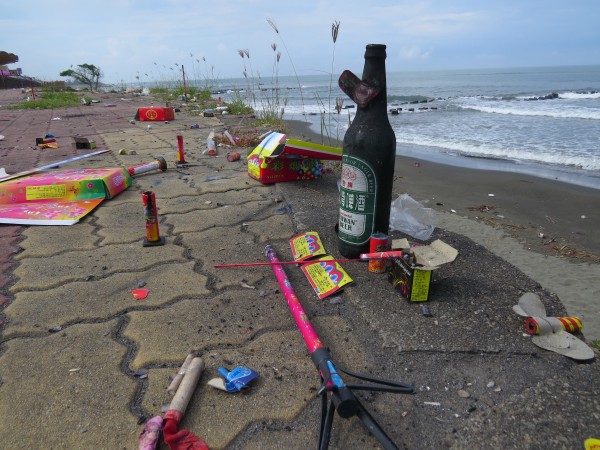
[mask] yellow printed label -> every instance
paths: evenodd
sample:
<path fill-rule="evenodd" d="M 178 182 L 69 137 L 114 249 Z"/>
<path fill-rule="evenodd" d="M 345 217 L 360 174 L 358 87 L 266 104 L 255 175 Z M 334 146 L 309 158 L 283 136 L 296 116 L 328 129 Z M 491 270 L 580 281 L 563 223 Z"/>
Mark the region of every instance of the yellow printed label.
<path fill-rule="evenodd" d="M 26 186 L 26 200 L 53 199 L 66 197 L 66 185 L 63 184 L 59 185 L 50 185 L 30 186 Z"/>
<path fill-rule="evenodd" d="M 308 231 L 290 239 L 291 248 L 294 260 L 301 261 L 315 256 L 326 255 L 323 245 L 317 232 L 312 231 Z"/>
<path fill-rule="evenodd" d="M 411 295 L 410 301 L 426 301 L 428 297 L 429 288 L 431 276 L 431 271 L 415 269 L 413 273 L 413 279 Z"/>

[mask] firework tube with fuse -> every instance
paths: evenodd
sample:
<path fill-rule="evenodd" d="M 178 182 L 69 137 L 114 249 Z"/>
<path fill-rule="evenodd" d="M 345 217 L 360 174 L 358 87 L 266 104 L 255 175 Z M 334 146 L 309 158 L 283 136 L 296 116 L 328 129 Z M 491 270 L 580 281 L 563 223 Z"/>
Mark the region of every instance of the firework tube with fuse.
<path fill-rule="evenodd" d="M 158 215 L 156 205 L 155 194 L 151 191 L 144 191 L 142 196 L 146 226 L 146 236 L 143 242 L 143 247 L 164 245 L 165 241 L 164 237 L 160 237 L 158 222 Z"/>
<path fill-rule="evenodd" d="M 178 149 L 177 160 L 177 164 L 187 164 L 186 160 L 185 162 L 184 147 L 183 136 L 181 135 L 177 135 Z"/>
<path fill-rule="evenodd" d="M 312 359 L 321 377 L 322 383 L 318 393 L 322 398 L 322 408 L 321 427 L 319 441 L 319 449 L 328 449 L 334 415 L 336 410 L 341 417 L 346 418 L 357 416 L 370 433 L 374 435 L 385 449 L 397 449 L 396 445 L 364 407 L 353 393 L 353 389 L 399 393 L 414 393 L 415 389 L 411 386 L 396 382 L 358 374 L 336 367 L 329 352 L 324 346 L 309 320 L 283 268 L 280 264 L 275 251 L 271 245 L 266 245 L 265 254 L 272 264 L 272 268 L 279 283 L 290 310 L 303 337 Z M 358 384 L 346 384 L 341 377 L 340 372 L 371 383 L 366 385 Z"/>
<path fill-rule="evenodd" d="M 135 176 L 152 171 L 156 170 L 167 171 L 167 164 L 166 160 L 162 157 L 157 157 L 155 161 L 134 166 L 127 168 L 127 170 L 131 176 Z"/>

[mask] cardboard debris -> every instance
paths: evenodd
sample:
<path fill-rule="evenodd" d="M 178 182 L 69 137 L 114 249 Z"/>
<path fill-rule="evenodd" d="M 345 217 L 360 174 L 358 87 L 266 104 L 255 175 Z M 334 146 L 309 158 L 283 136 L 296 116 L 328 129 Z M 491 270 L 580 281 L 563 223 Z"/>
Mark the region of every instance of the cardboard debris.
<path fill-rule="evenodd" d="M 317 232 L 311 231 L 307 231 L 290 239 L 290 244 L 292 252 L 293 258 L 296 261 L 302 261 L 317 256 L 322 256 L 326 254 L 324 247 Z"/>
<path fill-rule="evenodd" d="M 329 262 L 334 259 L 332 256 L 326 256 L 312 262 L 309 262 L 302 265 L 301 269 L 309 281 L 319 299 L 321 299 L 338 292 L 354 281 L 338 262 Z"/>
<path fill-rule="evenodd" d="M 76 149 L 95 149 L 96 147 L 96 141 L 90 140 L 88 138 L 82 137 L 73 137 L 74 141 L 74 145 Z"/>
<path fill-rule="evenodd" d="M 322 160 L 341 160 L 342 149 L 298 140 L 287 139 L 285 134 L 274 132 L 266 136 L 263 140 L 247 157 L 248 165 L 248 175 L 264 184 L 287 181 L 308 180 L 318 178 L 321 174 L 323 167 Z"/>
<path fill-rule="evenodd" d="M 70 225 L 75 223 L 90 212 L 105 199 L 112 198 L 132 185 L 132 179 L 127 170 L 120 168 L 108 168 L 106 169 L 91 169 L 73 170 L 65 172 L 43 173 L 19 178 L 14 180 L 1 183 L 0 198 L 0 223 L 35 225 Z"/>
<path fill-rule="evenodd" d="M 402 258 L 395 259 L 388 273 L 388 279 L 394 288 L 400 292 L 402 296 L 412 302 L 420 302 L 428 300 L 431 281 L 432 271 L 437 269 L 443 265 L 454 261 L 458 254 L 458 251 L 449 245 L 438 239 L 429 245 L 421 245 L 411 246 L 407 239 L 395 240 L 392 243 L 392 249 L 401 249 L 405 256 Z"/>

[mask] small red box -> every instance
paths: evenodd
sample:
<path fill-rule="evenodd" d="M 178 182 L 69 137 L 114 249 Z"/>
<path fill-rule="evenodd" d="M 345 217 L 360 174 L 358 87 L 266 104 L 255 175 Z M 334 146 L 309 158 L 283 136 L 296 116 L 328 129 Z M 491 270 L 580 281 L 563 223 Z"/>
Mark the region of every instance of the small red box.
<path fill-rule="evenodd" d="M 138 109 L 135 116 L 135 120 L 144 121 L 170 121 L 175 119 L 173 107 L 143 107 Z"/>

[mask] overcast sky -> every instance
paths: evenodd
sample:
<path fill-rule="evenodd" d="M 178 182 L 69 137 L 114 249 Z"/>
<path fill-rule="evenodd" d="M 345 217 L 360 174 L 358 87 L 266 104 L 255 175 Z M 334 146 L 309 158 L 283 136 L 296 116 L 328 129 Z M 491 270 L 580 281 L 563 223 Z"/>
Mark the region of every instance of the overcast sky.
<path fill-rule="evenodd" d="M 265 0 L 142 0 L 23 0 L 17 1 L 3 0 L 0 9 L 0 49 L 18 55 L 19 61 L 8 68 L 23 68 L 24 74 L 47 81 L 58 80 L 61 71 L 83 63 L 95 64 L 103 70 L 105 82 L 132 82 L 139 76 L 141 81 L 162 81 L 177 78 L 180 66 L 184 66 L 188 77 L 215 78 L 241 77 L 245 66 L 249 73 L 269 78 L 274 70 L 276 52 L 282 53 L 277 67 L 279 76 L 330 73 L 339 74 L 346 68 L 361 74 L 365 44 L 380 43 L 388 45 L 386 66 L 389 72 L 458 69 L 600 64 L 600 0 L 450 0 L 398 0 L 394 1 L 318 0 L 307 1 Z M 330 27 L 335 20 L 340 22 L 338 37 L 334 48 Z M 238 53 L 240 49 L 248 50 L 250 59 L 242 59 Z M 267 21 L 268 17 L 277 25 L 278 35 Z"/>

